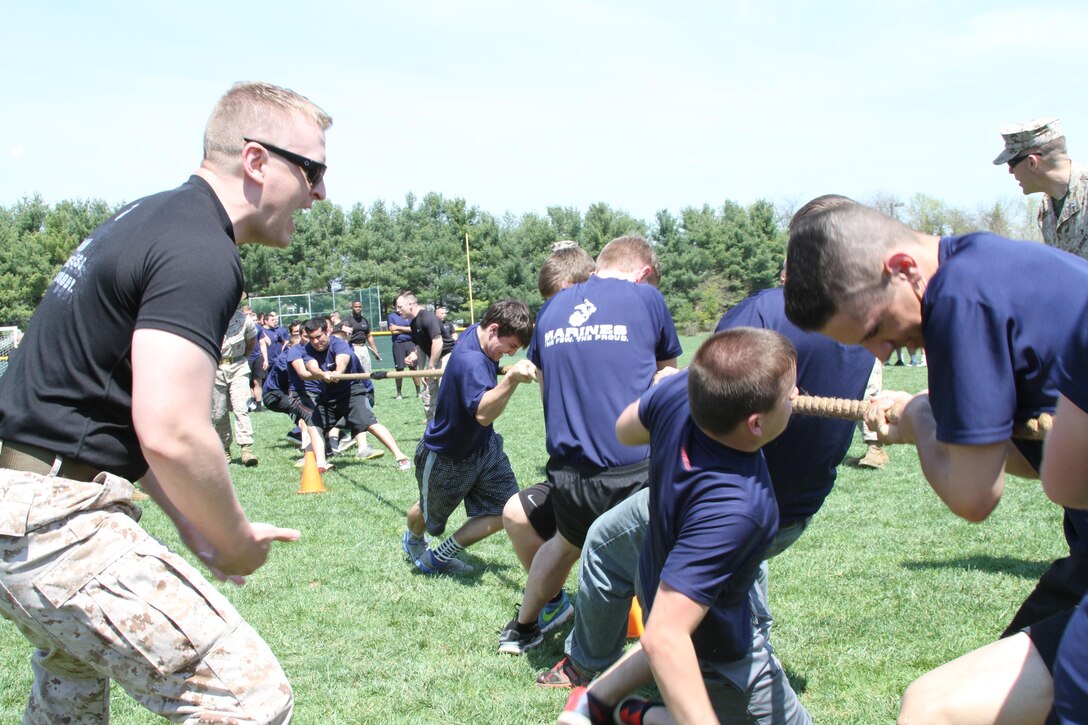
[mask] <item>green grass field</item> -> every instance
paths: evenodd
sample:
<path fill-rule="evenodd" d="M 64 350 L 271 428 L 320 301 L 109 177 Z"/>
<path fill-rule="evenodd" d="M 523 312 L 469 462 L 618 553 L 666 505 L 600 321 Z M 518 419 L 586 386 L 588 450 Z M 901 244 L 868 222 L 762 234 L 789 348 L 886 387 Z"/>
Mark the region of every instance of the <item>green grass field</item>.
<path fill-rule="evenodd" d="M 266 412 L 255 415 L 259 468 L 231 467 L 238 493 L 251 519 L 300 528 L 301 542 L 276 546 L 268 563 L 242 588 L 220 586 L 276 652 L 295 689 L 297 723 L 552 723 L 562 707 L 567 692 L 535 687 L 534 676 L 560 659 L 566 628 L 523 658 L 495 654 L 498 632 L 518 604 L 525 577 L 504 534 L 473 547 L 463 558 L 477 568 L 469 578 L 428 577 L 415 572 L 400 548 L 405 511 L 418 495 L 413 473 L 398 472 L 390 455 L 368 463 L 341 458 L 325 477 L 328 493 L 297 496 L 301 473 L 291 465 L 298 455 L 282 435 L 291 427 L 286 417 Z M 803 702 L 818 723 L 893 723 L 902 691 L 918 674 L 996 638 L 1047 564 L 1063 551 L 1059 508 L 1048 503 L 1037 483 L 1011 478 L 1002 503 L 985 523 L 970 525 L 949 513 L 924 482 L 912 448 L 892 448 L 892 463 L 885 471 L 867 471 L 851 465 L 865 450 L 857 437 L 830 498 L 798 543 L 771 563 L 771 603 L 776 619 L 773 642 Z M 520 389 L 497 425 L 522 486 L 542 480 L 545 461 L 543 417 L 536 389 Z M 30 681 L 29 647 L 9 621 L 0 622 L 0 723 L 19 722 Z M 376 413 L 410 455 L 422 433 L 423 412 L 414 396 L 395 401 L 393 381 L 378 381 Z M 925 387 L 925 368 L 886 367 L 885 388 L 915 390 Z M 154 720 L 115 686 L 113 723 L 144 723 Z M 174 548 L 181 547 L 170 523 L 154 505 L 147 505 L 143 525 Z M 683 338 L 687 357 L 702 338 Z"/>

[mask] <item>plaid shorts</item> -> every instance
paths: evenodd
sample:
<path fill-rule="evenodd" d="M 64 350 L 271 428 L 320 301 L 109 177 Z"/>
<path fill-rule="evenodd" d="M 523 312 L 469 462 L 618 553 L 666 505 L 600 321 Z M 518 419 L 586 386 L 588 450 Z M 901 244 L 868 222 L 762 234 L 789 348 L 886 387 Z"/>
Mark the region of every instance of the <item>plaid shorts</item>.
<path fill-rule="evenodd" d="M 465 460 L 455 460 L 428 450 L 421 440 L 415 455 L 415 474 L 419 485 L 421 506 L 428 533 L 436 537 L 444 532 L 448 518 L 463 500 L 467 517 L 501 515 L 505 504 L 510 497 L 518 493 L 518 486 L 508 458 L 503 450 L 501 434 L 495 433 L 484 447 Z"/>

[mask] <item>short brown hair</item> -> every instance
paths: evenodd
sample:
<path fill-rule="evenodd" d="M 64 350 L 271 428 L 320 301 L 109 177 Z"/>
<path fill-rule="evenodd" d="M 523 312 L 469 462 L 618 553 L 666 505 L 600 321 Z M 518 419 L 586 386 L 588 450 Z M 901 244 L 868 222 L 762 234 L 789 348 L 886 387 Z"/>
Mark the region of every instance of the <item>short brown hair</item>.
<path fill-rule="evenodd" d="M 497 333 L 499 337 L 515 336 L 522 347 L 528 347 L 532 337 L 533 325 L 533 318 L 527 306 L 519 300 L 509 298 L 496 301 L 489 306 L 479 324 L 481 329 L 493 324 L 498 324 Z"/>
<path fill-rule="evenodd" d="M 622 272 L 634 272 L 647 265 L 651 268 L 651 272 L 643 281 L 656 286 L 660 277 L 659 261 L 656 252 L 651 244 L 644 238 L 638 235 L 627 235 L 613 239 L 602 249 L 597 258 L 597 271 L 611 270 Z"/>
<path fill-rule="evenodd" d="M 794 219 L 791 226 L 787 254 L 787 273 L 784 287 L 785 313 L 790 322 L 804 330 L 822 330 L 836 313 L 843 311 L 851 313 L 872 308 L 888 296 L 890 281 L 882 274 L 885 251 L 900 243 L 917 244 L 915 233 L 903 224 L 863 204 L 855 203 L 830 206 Z"/>
<path fill-rule="evenodd" d="M 747 327 L 736 327 L 717 333 L 704 342 L 697 351 L 689 367 L 688 394 L 692 419 L 700 429 L 714 435 L 728 434 L 750 415 L 771 410 L 783 395 L 796 384 L 796 352 L 791 342 L 781 334 L 771 330 Z"/>
<path fill-rule="evenodd" d="M 825 194 L 809 201 L 796 211 L 790 221 L 788 229 L 791 229 L 802 219 L 808 216 L 845 205 L 859 203 L 854 200 L 846 196 L 835 194 Z"/>
<path fill-rule="evenodd" d="M 576 283 L 582 282 L 589 278 L 595 270 L 595 262 L 589 254 L 575 244 L 556 248 L 545 261 L 538 276 L 538 289 L 543 299 L 548 299 L 561 290 Z"/>

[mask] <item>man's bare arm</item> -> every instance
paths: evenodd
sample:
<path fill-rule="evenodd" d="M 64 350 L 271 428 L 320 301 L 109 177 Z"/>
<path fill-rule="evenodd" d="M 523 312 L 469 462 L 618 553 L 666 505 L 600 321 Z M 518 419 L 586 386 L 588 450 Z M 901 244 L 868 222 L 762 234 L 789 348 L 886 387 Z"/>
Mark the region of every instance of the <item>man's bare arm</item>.
<path fill-rule="evenodd" d="M 298 539 L 299 531 L 249 522 L 236 496 L 222 454 L 222 446 L 211 424 L 211 395 L 215 366 L 207 354 L 191 342 L 171 333 L 159 330 L 139 329 L 133 334 L 131 355 L 133 371 L 132 415 L 134 428 L 154 478 L 150 491 L 179 528 L 191 526 L 212 549 L 200 557 L 225 575 L 244 575 L 253 572 L 265 562 L 272 541 Z M 160 384 L 164 377 L 175 382 L 167 387 Z"/>
<path fill-rule="evenodd" d="M 1088 509 L 1088 414 L 1064 396 L 1060 396 L 1052 428 L 1047 438 L 1041 474 L 1043 487 L 1049 497 L 1057 503 L 1071 508 Z"/>
<path fill-rule="evenodd" d="M 658 589 L 645 631 L 640 641 L 670 714 L 676 723 L 715 723 L 717 719 L 705 685 L 691 636 L 706 615 L 709 607 L 697 603 L 662 581 Z"/>
<path fill-rule="evenodd" d="M 615 425 L 617 439 L 623 444 L 631 446 L 646 445 L 650 443 L 650 432 L 642 423 L 638 415 L 639 399 L 628 405 L 621 413 Z"/>
<path fill-rule="evenodd" d="M 485 393 L 478 404 L 475 416 L 478 423 L 483 426 L 489 425 L 502 414 L 518 385 L 522 383 L 533 382 L 536 378 L 536 369 L 531 361 L 523 359 L 511 367 L 495 387 Z"/>
<path fill-rule="evenodd" d="M 953 513 L 969 521 L 978 522 L 984 520 L 998 504 L 1004 489 L 1007 442 L 978 445 L 965 445 L 944 443 L 937 440 L 937 428 L 926 392 L 907 398 L 895 395 L 878 400 L 869 410 L 868 423 L 884 442 L 912 444 L 916 446 L 923 473 L 933 489 Z M 888 400 L 900 401 L 882 410 L 881 405 Z M 900 412 L 890 412 L 894 423 L 885 417 L 886 412 L 896 410 Z"/>

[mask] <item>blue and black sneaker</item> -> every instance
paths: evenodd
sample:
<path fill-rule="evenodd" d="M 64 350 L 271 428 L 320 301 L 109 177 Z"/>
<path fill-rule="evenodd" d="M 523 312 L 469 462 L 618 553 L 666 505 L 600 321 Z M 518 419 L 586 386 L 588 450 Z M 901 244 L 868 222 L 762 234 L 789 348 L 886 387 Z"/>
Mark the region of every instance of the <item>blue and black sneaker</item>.
<path fill-rule="evenodd" d="M 545 604 L 538 616 L 537 623 L 543 635 L 557 628 L 570 619 L 574 613 L 573 607 L 565 590 L 561 590 L 559 597 Z"/>

